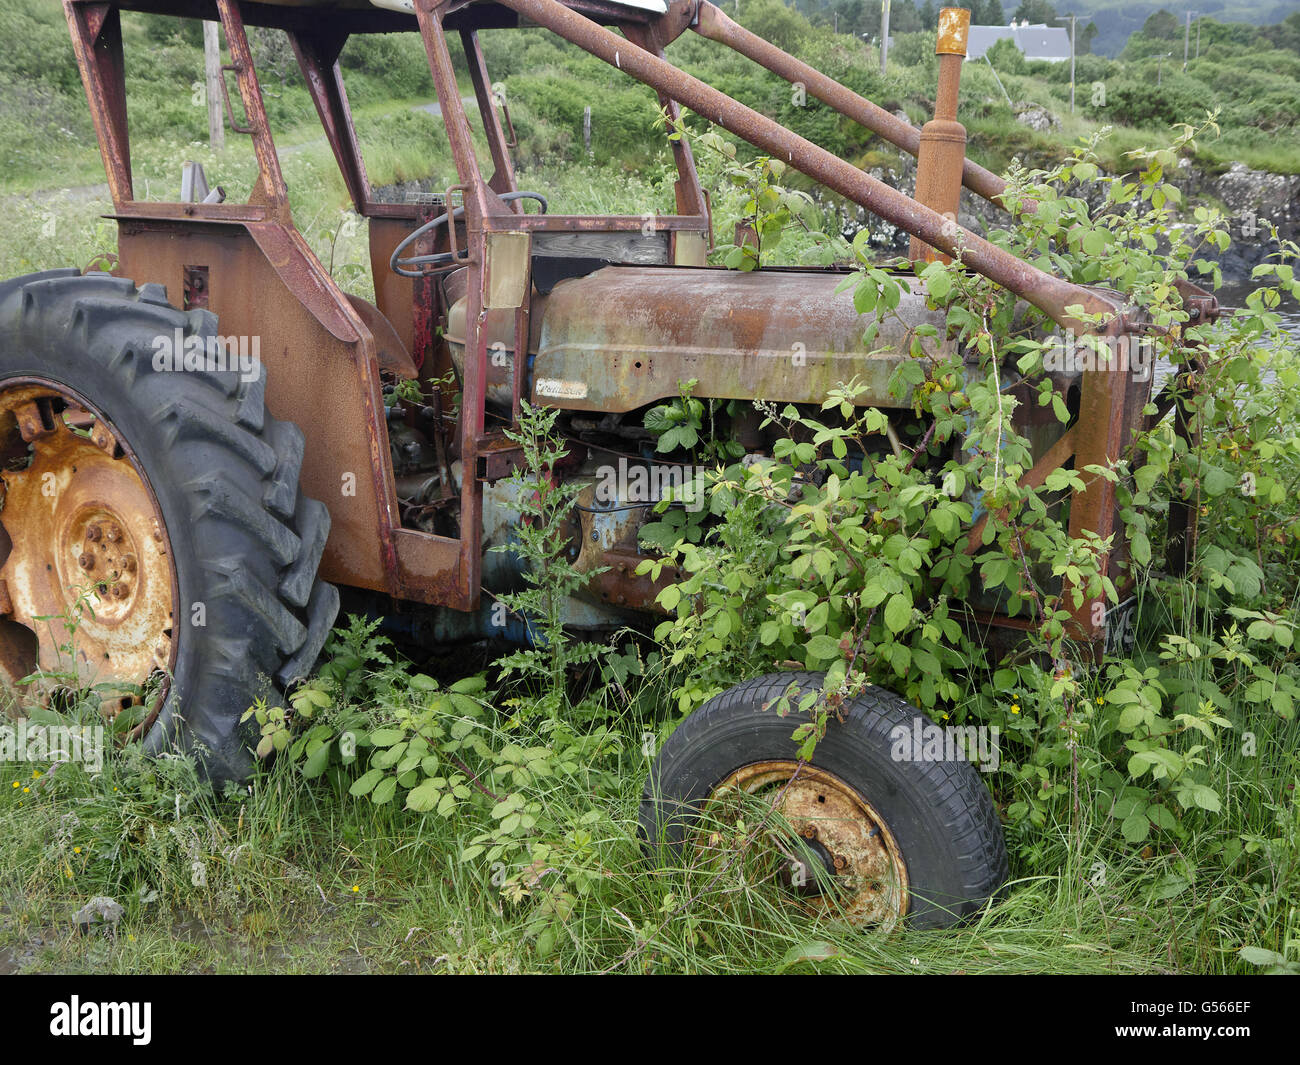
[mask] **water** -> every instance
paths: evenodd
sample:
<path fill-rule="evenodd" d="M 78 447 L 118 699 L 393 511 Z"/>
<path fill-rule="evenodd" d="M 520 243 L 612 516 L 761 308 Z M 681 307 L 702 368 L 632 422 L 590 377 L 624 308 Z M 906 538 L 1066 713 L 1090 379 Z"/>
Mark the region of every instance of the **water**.
<path fill-rule="evenodd" d="M 1280 327 L 1295 341 L 1296 348 L 1300 350 L 1300 304 L 1288 300 L 1276 311 L 1281 317 Z M 1222 308 L 1244 307 L 1246 298 L 1253 288 L 1249 281 L 1236 284 L 1226 285 L 1216 293 Z M 1167 360 L 1161 359 L 1156 363 L 1153 382 L 1153 392 L 1158 395 L 1173 368 Z M 1265 381 L 1274 377 L 1272 370 L 1266 368 L 1261 375 Z"/>
<path fill-rule="evenodd" d="M 1245 307 L 1245 300 L 1254 287 L 1249 281 L 1233 284 L 1227 284 L 1216 293 L 1222 307 Z M 1300 341 L 1300 304 L 1287 299 L 1277 311 L 1282 317 L 1282 327 L 1293 337 Z"/>

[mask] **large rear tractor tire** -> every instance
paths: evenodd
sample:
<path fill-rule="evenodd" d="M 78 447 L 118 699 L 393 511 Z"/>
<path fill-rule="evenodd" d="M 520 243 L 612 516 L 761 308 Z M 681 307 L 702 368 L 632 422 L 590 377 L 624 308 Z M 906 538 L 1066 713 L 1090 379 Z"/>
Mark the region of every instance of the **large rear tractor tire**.
<path fill-rule="evenodd" d="M 692 714 L 667 740 L 653 764 L 642 798 L 640 821 L 645 840 L 671 863 L 690 864 L 723 844 L 735 853 L 757 850 L 771 873 L 805 909 L 865 927 L 890 930 L 905 922 L 916 929 L 952 926 L 982 909 L 1007 879 L 1007 856 L 999 820 L 989 792 L 972 763 L 961 759 L 917 760 L 899 757 L 901 738 L 926 720 L 906 701 L 884 689 L 871 687 L 841 707 L 842 720 L 833 716 L 809 763 L 800 761 L 792 734 L 799 721 L 794 713 L 781 717 L 774 705 L 793 687 L 796 696 L 821 689 L 820 674 L 788 673 L 757 677 L 720 694 Z"/>
<path fill-rule="evenodd" d="M 315 577 L 330 526 L 327 508 L 298 491 L 305 437 L 294 424 L 269 417 L 265 409 L 265 368 L 255 367 L 169 369 L 154 355 L 168 343 L 215 352 L 217 320 L 208 310 L 179 311 L 168 305 L 164 289 L 102 274 L 53 271 L 0 283 L 0 673 L 12 710 L 89 691 L 106 717 L 126 713 L 147 751 L 193 752 L 213 784 L 244 779 L 253 767 L 251 734 L 239 719 L 257 696 L 279 704 L 285 689 L 310 671 L 338 612 L 338 591 Z"/>

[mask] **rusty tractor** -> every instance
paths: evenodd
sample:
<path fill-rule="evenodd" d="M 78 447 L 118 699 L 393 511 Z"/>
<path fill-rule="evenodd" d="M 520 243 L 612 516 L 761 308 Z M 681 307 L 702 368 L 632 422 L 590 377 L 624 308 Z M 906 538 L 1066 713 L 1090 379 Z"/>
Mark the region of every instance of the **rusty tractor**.
<path fill-rule="evenodd" d="M 131 731 L 150 750 L 195 751 L 213 782 L 246 777 L 253 761 L 240 716 L 258 694 L 273 700 L 309 673 L 338 614 L 341 589 L 430 645 L 491 635 L 487 593 L 518 580 L 507 554 L 486 550 L 508 541 L 519 516 L 506 485 L 522 454 L 505 434 L 526 402 L 557 408 L 572 451 L 562 476 L 588 481 L 612 453 L 652 467 L 641 417 L 691 378 L 699 399 L 818 404 L 836 384 L 856 377 L 869 383 L 861 402 L 909 411 L 885 386 L 916 324 L 942 321 L 917 279 L 906 277 L 896 335 L 886 325 L 870 351 L 836 269 L 730 271 L 705 264 L 712 244 L 710 207 L 686 139 L 674 139 L 675 214 L 606 217 L 549 214 L 545 193 L 517 187 L 508 109 L 495 97 L 478 32 L 524 25 L 542 27 L 654 90 L 671 123 L 687 108 L 914 236 L 913 255 L 952 255 L 1066 327 L 1072 306 L 1100 316 L 1112 336 L 1142 329 L 1115 292 L 1078 286 L 1038 270 L 954 222 L 961 186 L 997 203 L 1005 182 L 966 158 L 955 103 L 969 13 L 945 8 L 938 36 L 941 72 L 936 119 L 920 131 L 741 27 L 707 0 L 63 0 L 111 193 L 119 245 L 112 273 L 57 270 L 0 283 L 0 426 L 5 454 L 0 581 L 0 672 L 28 697 L 53 698 L 60 687 L 96 685 L 105 715 L 133 714 Z M 947 925 L 978 909 L 1006 879 L 1006 851 L 989 793 L 968 762 L 900 763 L 889 758 L 889 729 L 916 716 L 899 697 L 875 688 L 850 703 L 807 765 L 796 759 L 790 722 L 763 708 L 790 685 L 816 686 L 816 676 L 786 674 L 747 681 L 693 713 L 656 756 L 641 815 L 648 842 L 672 850 L 688 844 L 694 812 L 727 790 L 770 795 L 794 833 L 790 887 L 809 906 L 839 906 L 863 925 Z M 237 84 L 240 118 L 225 93 L 231 128 L 250 137 L 259 173 L 247 203 L 229 202 L 189 174 L 179 202 L 137 200 L 133 186 L 120 14 L 124 9 L 220 22 L 231 58 L 221 77 Z M 338 58 L 350 35 L 416 31 L 423 41 L 457 171 L 452 187 L 397 203 L 381 200 L 367 178 Z M 355 210 L 367 220 L 375 303 L 345 293 L 296 230 L 245 28 L 276 27 L 288 36 Z M 916 199 L 892 188 L 669 63 L 664 49 L 688 30 L 734 50 L 920 159 Z M 649 508 L 583 496 L 573 516 L 573 566 L 597 573 L 569 603 L 573 628 L 606 631 L 653 612 L 662 583 L 638 574 L 638 530 Z M 1115 460 L 1141 417 L 1151 386 L 1119 372 L 1059 374 L 1073 422 L 1026 426 L 1037 450 L 1031 482 L 1070 462 L 1078 469 Z M 1114 486 L 1095 476 L 1070 500 L 1071 531 L 1116 529 Z M 480 166 L 452 60 L 453 44 L 463 50 L 491 160 Z M 257 338 L 259 359 L 212 359 L 236 338 Z M 1014 631 L 1025 622 L 976 604 L 983 627 Z M 751 453 L 770 446 L 757 420 L 734 427 Z M 1076 618 L 1082 639 L 1108 636 L 1086 602 Z M 1216 314 L 1214 298 L 1189 287 L 1182 295 L 1197 315 Z M 786 372 L 793 344 L 810 339 L 803 368 Z M 420 403 L 394 396 L 401 381 L 421 383 Z"/>

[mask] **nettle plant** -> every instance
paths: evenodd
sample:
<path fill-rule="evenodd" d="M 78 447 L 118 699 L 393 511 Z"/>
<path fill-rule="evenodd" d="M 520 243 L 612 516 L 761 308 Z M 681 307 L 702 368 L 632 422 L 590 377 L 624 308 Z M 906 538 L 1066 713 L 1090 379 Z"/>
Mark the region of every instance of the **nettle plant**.
<path fill-rule="evenodd" d="M 1283 298 L 1300 296 L 1293 269 L 1297 248 L 1287 245 L 1254 273 L 1258 287 L 1230 317 L 1214 325 L 1191 323 L 1174 286 L 1180 278 L 1217 288 L 1220 269 L 1206 254 L 1229 247 L 1228 219 L 1211 207 L 1185 212 L 1180 191 L 1165 178 L 1213 123 L 1183 128 L 1168 148 L 1133 153 L 1134 176 L 1102 175 L 1093 138 L 1052 170 L 1013 170 L 1007 197 L 1014 224 L 988 237 L 1027 261 L 1078 283 L 1115 287 L 1150 318 L 1158 351 L 1184 379 L 1185 440 L 1166 418 L 1139 436 L 1114 466 L 1056 470 L 1037 488 L 1019 482 L 1034 461 L 1029 441 L 1016 430 L 1012 386 L 1066 425 L 1071 416 L 1043 369 L 1060 342 L 1051 322 L 990 282 L 951 263 L 872 265 L 856 240 L 857 271 L 848 282 L 869 344 L 897 307 L 909 268 L 921 276 L 945 326 L 917 328 L 889 388 L 912 412 L 859 407 L 857 382 L 842 383 L 817 409 L 757 405 L 782 434 L 771 460 L 716 469 L 698 526 L 665 545 L 661 522 L 649 528 L 663 555 L 640 568 L 656 576 L 671 562 L 685 578 L 659 596 L 670 617 L 655 630 L 679 673 L 678 708 L 686 713 L 743 676 L 776 667 L 826 671 L 824 691 L 773 708 L 788 713 L 807 757 L 842 700 L 866 682 L 890 686 L 938 718 L 998 725 L 1010 745 L 1001 762 L 1007 813 L 1027 846 L 1061 800 L 1076 822 L 1086 793 L 1134 844 L 1157 832 L 1180 835 L 1185 811 L 1219 809 L 1210 757 L 1255 709 L 1289 718 L 1298 693 L 1291 607 L 1266 589 L 1295 588 L 1300 524 L 1293 498 L 1300 473 L 1296 355 L 1274 311 Z M 1099 565 L 1105 551 L 1127 547 L 1126 572 L 1146 594 L 1141 646 L 1134 658 L 1092 665 L 1071 642 L 1070 613 L 1088 597 L 1118 603 L 1118 590 Z M 1086 474 L 1107 478 L 1118 486 L 1123 544 L 1070 536 L 1058 503 Z M 980 590 L 1030 621 L 1023 650 L 999 663 L 971 636 L 966 603 Z M 1182 504 L 1192 507 L 1196 552 L 1188 573 L 1169 578 L 1156 567 L 1165 515 Z M 975 492 L 988 515 L 977 551 L 968 551 Z M 1083 189 L 1099 194 L 1100 206 L 1090 211 Z"/>
<path fill-rule="evenodd" d="M 517 674 L 521 679 L 537 681 L 544 687 L 538 703 L 546 712 L 553 727 L 566 703 L 567 679 L 570 668 L 597 660 L 605 649 L 598 644 L 570 639 L 565 632 L 568 598 L 604 568 L 579 573 L 569 564 L 565 526 L 583 484 L 555 477 L 553 470 L 568 456 L 568 444 L 554 432 L 558 409 L 535 407 L 523 401 L 518 428 L 506 429 L 506 436 L 522 448 L 524 463 L 507 480 L 520 514 L 513 541 L 492 549 L 517 554 L 522 564 L 524 588 L 498 596 L 498 605 L 526 625 L 533 645 L 503 658 L 499 663 L 505 675 Z"/>

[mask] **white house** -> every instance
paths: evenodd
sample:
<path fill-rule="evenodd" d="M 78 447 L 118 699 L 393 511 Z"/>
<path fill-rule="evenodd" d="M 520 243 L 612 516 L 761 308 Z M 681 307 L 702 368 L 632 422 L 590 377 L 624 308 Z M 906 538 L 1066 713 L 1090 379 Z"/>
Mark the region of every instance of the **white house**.
<path fill-rule="evenodd" d="M 967 45 L 967 59 L 980 59 L 998 40 L 1011 39 L 1028 60 L 1037 60 L 1053 62 L 1068 60 L 1070 55 L 1070 42 L 1068 30 L 1062 27 L 1051 27 L 1044 25 L 1017 24 L 1013 21 L 1010 26 L 970 26 Z"/>

